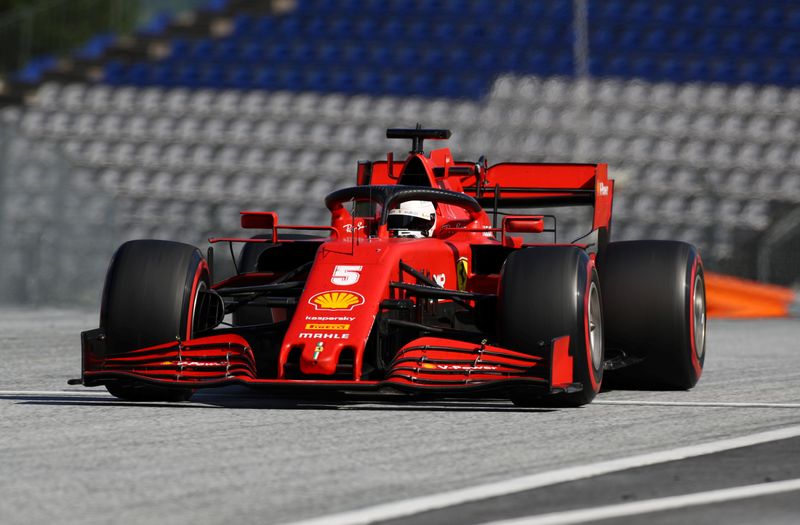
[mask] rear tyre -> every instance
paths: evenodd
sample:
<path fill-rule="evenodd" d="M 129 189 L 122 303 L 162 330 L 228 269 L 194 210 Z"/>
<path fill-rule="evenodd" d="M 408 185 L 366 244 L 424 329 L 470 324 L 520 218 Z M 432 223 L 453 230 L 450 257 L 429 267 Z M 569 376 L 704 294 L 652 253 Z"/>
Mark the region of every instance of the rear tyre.
<path fill-rule="evenodd" d="M 580 392 L 547 396 L 533 390 L 519 389 L 511 393 L 512 402 L 521 406 L 578 406 L 590 403 L 600 388 L 603 376 L 604 346 L 602 304 L 599 279 L 591 261 L 584 251 L 574 247 L 548 247 L 527 248 L 513 253 L 507 258 L 501 273 L 498 300 L 499 319 L 498 328 L 501 344 L 508 348 L 549 359 L 550 343 L 555 338 L 566 335 L 570 336 L 570 354 L 573 358 L 573 379 L 584 387 Z"/>
<path fill-rule="evenodd" d="M 672 241 L 628 241 L 610 243 L 597 263 L 604 292 L 603 307 L 606 318 L 606 336 L 609 348 L 617 348 L 631 356 L 645 358 L 641 363 L 607 374 L 613 386 L 676 389 L 688 389 L 696 384 L 702 372 L 705 356 L 706 310 L 704 275 L 702 261 L 695 247 L 687 243 Z"/>
<path fill-rule="evenodd" d="M 106 344 L 109 354 L 118 355 L 142 348 L 192 338 L 195 310 L 198 295 L 209 287 L 209 275 L 207 263 L 198 249 L 189 245 L 175 242 L 152 240 L 138 240 L 125 243 L 117 251 L 111 261 L 104 290 L 100 324 L 106 334 Z M 138 401 L 151 401 L 155 400 L 180 401 L 188 399 L 192 393 L 192 389 L 159 387 L 137 381 L 121 381 L 105 385 L 111 394 L 122 399 Z"/>

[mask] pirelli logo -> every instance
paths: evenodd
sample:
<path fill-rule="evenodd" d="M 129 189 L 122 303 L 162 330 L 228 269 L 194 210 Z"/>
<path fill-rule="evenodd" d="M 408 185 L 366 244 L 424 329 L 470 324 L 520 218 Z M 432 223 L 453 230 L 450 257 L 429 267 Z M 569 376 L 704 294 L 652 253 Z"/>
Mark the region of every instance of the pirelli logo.
<path fill-rule="evenodd" d="M 336 323 L 308 323 L 304 326 L 306 330 L 316 330 L 339 331 L 345 331 L 350 329 L 350 324 Z"/>

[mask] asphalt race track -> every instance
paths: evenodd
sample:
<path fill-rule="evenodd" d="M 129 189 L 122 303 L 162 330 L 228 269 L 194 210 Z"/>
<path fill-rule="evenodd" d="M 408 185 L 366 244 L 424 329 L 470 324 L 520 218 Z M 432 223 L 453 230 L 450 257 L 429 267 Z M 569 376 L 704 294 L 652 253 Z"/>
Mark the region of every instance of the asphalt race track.
<path fill-rule="evenodd" d="M 0 310 L 0 524 L 41 523 L 281 523 L 303 521 L 310 523 L 590 523 L 799 523 L 800 519 L 800 326 L 799 320 L 711 321 L 709 327 L 706 368 L 698 387 L 688 392 L 607 391 L 586 408 L 555 410 L 519 409 L 504 401 L 410 401 L 400 396 L 346 396 L 336 399 L 275 399 L 239 388 L 200 392 L 187 404 L 117 402 L 103 390 L 66 386 L 67 379 L 79 376 L 79 331 L 96 326 L 97 314 L 65 311 Z"/>

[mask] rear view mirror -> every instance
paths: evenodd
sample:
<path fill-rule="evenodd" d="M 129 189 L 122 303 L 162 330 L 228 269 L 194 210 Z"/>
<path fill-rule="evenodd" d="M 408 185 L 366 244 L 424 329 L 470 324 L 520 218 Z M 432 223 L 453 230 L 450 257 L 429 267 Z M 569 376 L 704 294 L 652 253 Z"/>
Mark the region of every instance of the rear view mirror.
<path fill-rule="evenodd" d="M 260 229 L 269 230 L 274 228 L 278 221 L 277 212 L 255 212 L 245 211 L 241 213 L 241 224 L 242 228 L 251 229 Z"/>

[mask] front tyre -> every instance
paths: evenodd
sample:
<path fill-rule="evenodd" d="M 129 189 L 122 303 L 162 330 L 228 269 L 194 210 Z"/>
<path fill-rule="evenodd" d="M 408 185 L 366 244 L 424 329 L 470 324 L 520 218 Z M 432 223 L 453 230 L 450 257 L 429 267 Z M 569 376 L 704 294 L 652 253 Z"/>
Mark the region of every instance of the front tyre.
<path fill-rule="evenodd" d="M 565 335 L 570 337 L 570 354 L 573 358 L 573 379 L 582 385 L 582 391 L 543 397 L 539 392 L 521 388 L 511 393 L 512 402 L 522 406 L 578 406 L 590 403 L 599 390 L 603 379 L 604 339 L 602 301 L 598 276 L 588 255 L 579 248 L 567 246 L 526 248 L 510 254 L 502 269 L 498 294 L 499 322 L 498 328 L 501 344 L 508 348 L 549 359 L 551 340 Z"/>
<path fill-rule="evenodd" d="M 104 329 L 109 354 L 120 355 L 134 350 L 175 341 L 191 339 L 195 331 L 197 297 L 210 287 L 207 263 L 198 249 L 186 244 L 168 241 L 150 240 L 136 240 L 124 243 L 116 252 L 109 267 L 102 302 L 100 326 Z M 192 393 L 191 389 L 161 387 L 135 381 L 121 381 L 105 385 L 111 394 L 122 399 L 137 401 L 180 401 L 188 399 Z"/>

